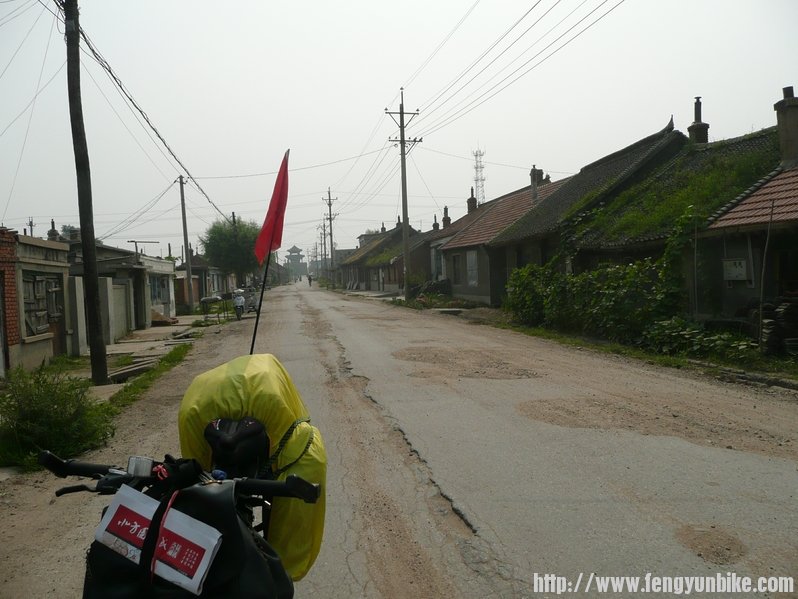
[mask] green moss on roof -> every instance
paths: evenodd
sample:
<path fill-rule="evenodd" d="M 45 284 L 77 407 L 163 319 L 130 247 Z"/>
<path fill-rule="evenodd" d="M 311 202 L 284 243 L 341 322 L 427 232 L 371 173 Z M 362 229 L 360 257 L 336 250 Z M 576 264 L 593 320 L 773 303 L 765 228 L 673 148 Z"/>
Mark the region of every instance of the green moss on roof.
<path fill-rule="evenodd" d="M 375 267 L 389 264 L 392 259 L 402 253 L 402 244 L 395 244 L 386 248 L 380 253 L 370 257 L 365 261 L 365 265 L 369 267 Z"/>
<path fill-rule="evenodd" d="M 774 130 L 768 130 L 733 140 L 707 145 L 689 144 L 671 161 L 651 177 L 613 197 L 586 218 L 572 220 L 585 246 L 612 245 L 637 240 L 657 238 L 668 234 L 674 223 L 691 205 L 700 222 L 705 222 L 706 218 L 767 175 L 777 166 L 779 159 L 778 139 Z"/>

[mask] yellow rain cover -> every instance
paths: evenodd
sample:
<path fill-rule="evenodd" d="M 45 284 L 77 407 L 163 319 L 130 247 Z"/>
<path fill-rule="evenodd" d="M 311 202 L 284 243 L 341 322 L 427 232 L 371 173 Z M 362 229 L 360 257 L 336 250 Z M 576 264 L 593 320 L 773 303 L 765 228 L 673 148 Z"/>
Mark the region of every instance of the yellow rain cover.
<path fill-rule="evenodd" d="M 279 452 L 273 468 L 278 480 L 284 480 L 288 474 L 295 474 L 311 482 L 321 484 L 321 496 L 316 504 L 308 504 L 298 499 L 274 498 L 270 518 L 268 541 L 279 555 L 286 570 L 293 580 L 299 580 L 309 571 L 319 552 L 323 534 L 325 511 L 326 452 L 320 432 L 309 423 L 309 415 L 289 375 L 280 362 L 271 353 L 240 357 L 195 377 L 184 396 L 179 410 L 178 425 L 182 457 L 196 459 L 207 471 L 211 466 L 211 450 L 203 434 L 208 423 L 217 418 L 239 419 L 248 416 L 258 419 L 265 426 L 270 442 L 270 457 Z"/>

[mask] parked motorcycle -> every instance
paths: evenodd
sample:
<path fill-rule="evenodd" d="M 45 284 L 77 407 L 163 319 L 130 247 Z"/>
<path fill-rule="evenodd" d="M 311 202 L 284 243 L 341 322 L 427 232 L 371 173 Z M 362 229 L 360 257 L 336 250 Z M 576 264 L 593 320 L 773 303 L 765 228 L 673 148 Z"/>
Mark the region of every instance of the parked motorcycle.
<path fill-rule="evenodd" d="M 168 455 L 161 462 L 139 456 L 130 457 L 126 468 L 61 459 L 46 450 L 39 455 L 39 462 L 58 477 L 76 476 L 93 479 L 94 485 L 80 484 L 64 487 L 55 492 L 57 496 L 84 491 L 115 496 L 105 511 L 87 554 L 83 598 L 170 598 L 195 597 L 289 599 L 293 596 L 293 584 L 277 554 L 266 540 L 272 498 L 281 497 L 315 503 L 320 498 L 320 487 L 292 474 L 282 482 L 261 477 L 266 473 L 262 461 L 264 440 L 268 449 L 268 440 L 256 419 L 247 418 L 239 420 L 220 419 L 208 424 L 204 434 L 213 451 L 213 466 L 210 472 L 204 471 L 196 460 L 176 459 Z"/>

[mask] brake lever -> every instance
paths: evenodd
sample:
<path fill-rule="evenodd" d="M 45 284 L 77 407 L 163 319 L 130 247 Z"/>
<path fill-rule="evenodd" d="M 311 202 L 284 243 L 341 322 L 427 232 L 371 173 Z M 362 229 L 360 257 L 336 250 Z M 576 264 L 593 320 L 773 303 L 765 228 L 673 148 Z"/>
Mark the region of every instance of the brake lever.
<path fill-rule="evenodd" d="M 55 496 L 59 497 L 66 494 L 77 492 L 87 491 L 92 492 L 96 492 L 96 489 L 84 484 L 70 486 L 63 487 L 55 491 Z"/>

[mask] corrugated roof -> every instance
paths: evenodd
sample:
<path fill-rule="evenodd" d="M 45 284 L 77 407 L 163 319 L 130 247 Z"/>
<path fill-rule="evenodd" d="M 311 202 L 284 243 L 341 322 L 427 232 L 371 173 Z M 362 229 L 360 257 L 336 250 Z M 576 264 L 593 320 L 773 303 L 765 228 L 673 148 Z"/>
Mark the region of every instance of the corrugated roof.
<path fill-rule="evenodd" d="M 681 143 L 684 139 L 684 135 L 674 130 L 672 120 L 664 129 L 582 168 L 579 173 L 570 178 L 561 188 L 547 197 L 514 224 L 506 229 L 492 241 L 489 245 L 501 245 L 515 242 L 547 233 L 553 231 L 570 209 L 588 194 L 598 192 L 618 181 L 625 179 L 647 162 L 672 144 Z"/>
<path fill-rule="evenodd" d="M 520 189 L 495 199 L 479 216 L 466 226 L 448 242 L 443 246 L 444 250 L 487 244 L 500 233 L 519 219 L 531 209 L 553 193 L 569 180 L 568 178 L 538 186 L 538 199 L 533 205 L 531 185 Z"/>
<path fill-rule="evenodd" d="M 778 171 L 754 190 L 748 192 L 734 202 L 734 206 L 727 206 L 720 216 L 710 225 L 708 229 L 717 229 L 755 225 L 765 225 L 771 222 L 771 215 L 774 223 L 798 222 L 798 167 L 783 171 Z"/>

